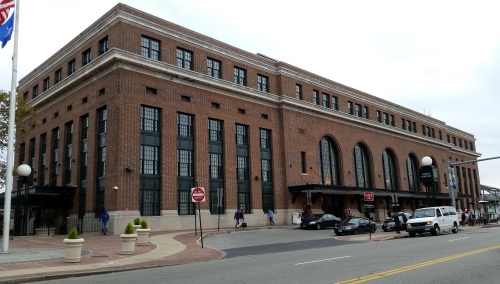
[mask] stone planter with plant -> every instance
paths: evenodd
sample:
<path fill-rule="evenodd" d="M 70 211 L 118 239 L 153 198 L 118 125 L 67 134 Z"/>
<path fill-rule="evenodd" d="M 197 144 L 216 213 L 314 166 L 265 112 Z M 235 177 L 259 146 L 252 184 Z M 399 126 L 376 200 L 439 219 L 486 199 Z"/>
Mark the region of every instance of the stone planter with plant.
<path fill-rule="evenodd" d="M 82 247 L 84 240 L 84 239 L 79 237 L 76 227 L 73 227 L 70 231 L 67 236 L 63 241 L 65 244 L 65 262 L 71 263 L 80 262 L 81 256 Z"/>
<path fill-rule="evenodd" d="M 142 220 L 140 224 L 141 224 L 141 228 L 136 230 L 138 238 L 137 241 L 137 245 L 145 246 L 149 244 L 149 235 L 151 230 L 148 228 L 148 224 L 146 220 Z"/>
<path fill-rule="evenodd" d="M 134 234 L 134 230 L 131 223 L 128 223 L 123 234 L 120 235 L 122 243 L 121 254 L 134 254 L 135 248 L 135 242 L 137 238 L 137 234 Z"/>
<path fill-rule="evenodd" d="M 140 218 L 135 218 L 134 220 L 134 224 L 132 225 L 134 229 L 134 231 L 135 231 L 140 228 L 141 228 L 141 226 L 140 222 L 141 222 Z"/>

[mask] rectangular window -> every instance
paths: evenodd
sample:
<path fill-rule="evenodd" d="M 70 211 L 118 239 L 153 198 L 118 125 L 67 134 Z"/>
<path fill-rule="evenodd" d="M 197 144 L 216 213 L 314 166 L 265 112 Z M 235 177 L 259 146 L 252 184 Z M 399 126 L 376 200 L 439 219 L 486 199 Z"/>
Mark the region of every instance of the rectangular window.
<path fill-rule="evenodd" d="M 365 119 L 369 119 L 369 110 L 367 106 L 362 107 L 364 108 L 364 115 Z"/>
<path fill-rule="evenodd" d="M 223 163 L 224 159 L 223 154 L 223 122 L 219 120 L 208 118 L 208 136 L 209 180 L 209 193 L 210 211 L 213 215 L 219 212 L 224 212 L 224 194 L 222 194 L 222 201 L 220 204 L 218 194 L 224 187 L 224 180 Z"/>
<path fill-rule="evenodd" d="M 435 138 L 435 132 L 434 128 L 431 128 L 431 132 L 432 138 Z"/>
<path fill-rule="evenodd" d="M 411 132 L 412 130 L 412 126 L 411 121 L 407 120 L 406 122 L 407 126 L 407 130 Z"/>
<path fill-rule="evenodd" d="M 181 137 L 194 137 L 193 132 L 193 116 L 185 114 L 179 113 L 178 112 L 177 119 L 178 128 L 177 131 L 177 135 Z"/>
<path fill-rule="evenodd" d="M 23 95 L 23 99 L 24 101 L 28 101 L 29 95 L 28 91 L 27 93 L 26 91 Z"/>
<path fill-rule="evenodd" d="M 193 66 L 192 62 L 193 52 L 182 48 L 177 48 L 177 54 L 176 52 L 177 60 L 177 66 L 181 68 L 189 70 L 193 70 Z"/>
<path fill-rule="evenodd" d="M 464 145 L 465 149 L 468 149 L 468 142 L 464 140 Z"/>
<path fill-rule="evenodd" d="M 246 78 L 246 70 L 235 66 L 234 69 L 234 83 L 238 84 L 239 85 L 245 86 L 247 85 Z"/>
<path fill-rule="evenodd" d="M 73 121 L 66 123 L 65 128 L 65 147 L 64 168 L 64 184 L 68 184 L 71 183 L 71 179 L 72 159 L 72 150 L 73 128 Z"/>
<path fill-rule="evenodd" d="M 458 139 L 459 145 L 459 147 L 463 148 L 462 147 L 462 139 Z"/>
<path fill-rule="evenodd" d="M 424 135 L 425 137 L 426 133 L 426 128 L 423 124 L 422 127 L 422 135 Z"/>
<path fill-rule="evenodd" d="M 211 58 L 207 58 L 207 75 L 217 78 L 221 79 L 221 62 L 217 60 Z"/>
<path fill-rule="evenodd" d="M 319 92 L 317 90 L 313 90 L 313 104 L 315 105 L 319 105 Z"/>
<path fill-rule="evenodd" d="M 406 130 L 406 122 L 404 118 L 401 119 L 402 124 L 400 125 L 402 125 L 402 129 L 405 130 Z"/>
<path fill-rule="evenodd" d="M 381 111 L 376 110 L 378 111 L 376 111 L 377 115 L 377 121 L 380 123 L 382 123 Z"/>
<path fill-rule="evenodd" d="M 349 114 L 353 115 L 354 113 L 353 107 L 353 103 L 350 101 L 348 101 L 348 114 Z"/>
<path fill-rule="evenodd" d="M 258 90 L 264 92 L 269 92 L 269 78 L 266 76 L 258 74 Z"/>
<path fill-rule="evenodd" d="M 356 116 L 361 117 L 362 117 L 362 106 L 359 104 L 355 104 L 355 112 Z"/>
<path fill-rule="evenodd" d="M 48 77 L 44 79 L 43 82 L 43 90 L 44 92 L 48 90 L 50 86 L 50 78 Z"/>
<path fill-rule="evenodd" d="M 248 146 L 248 139 L 247 132 L 248 126 L 237 124 L 236 127 L 236 144 L 239 145 Z"/>
<path fill-rule="evenodd" d="M 61 68 L 59 69 L 55 72 L 54 81 L 54 85 L 58 84 L 62 79 L 62 70 Z"/>
<path fill-rule="evenodd" d="M 450 143 L 451 143 L 450 136 L 451 135 L 447 135 L 447 142 Z"/>
<path fill-rule="evenodd" d="M 337 110 L 339 109 L 338 100 L 339 99 L 335 96 L 332 96 L 332 109 Z"/>
<path fill-rule="evenodd" d="M 389 125 L 389 117 L 388 113 L 383 113 L 384 124 L 385 123 L 387 125 Z"/>
<path fill-rule="evenodd" d="M 453 143 L 453 145 L 457 146 L 456 139 L 456 137 L 452 137 Z"/>
<path fill-rule="evenodd" d="M 222 142 L 223 137 L 222 128 L 222 121 L 213 119 L 209 119 L 208 124 L 208 129 L 209 141 L 211 141 Z"/>
<path fill-rule="evenodd" d="M 471 151 L 475 151 L 473 149 L 473 145 L 471 141 L 469 144 L 470 147 L 469 147 Z"/>
<path fill-rule="evenodd" d="M 296 99 L 301 100 L 303 100 L 302 90 L 302 86 L 298 84 L 296 84 Z"/>
<path fill-rule="evenodd" d="M 86 50 L 82 53 L 82 66 L 84 66 L 90 63 L 91 61 L 91 50 L 90 48 Z"/>
<path fill-rule="evenodd" d="M 35 85 L 33 88 L 33 98 L 36 98 L 38 95 L 38 85 Z"/>
<path fill-rule="evenodd" d="M 156 96 L 157 92 L 157 89 L 149 87 L 146 87 L 146 93 L 149 94 L 155 94 Z"/>
<path fill-rule="evenodd" d="M 329 94 L 323 93 L 322 94 L 322 106 L 328 108 L 330 108 Z"/>
<path fill-rule="evenodd" d="M 68 76 L 72 74 L 76 71 L 76 66 L 75 59 L 74 59 L 68 62 Z"/>
<path fill-rule="evenodd" d="M 57 182 L 58 169 L 59 169 L 58 165 L 59 165 L 58 161 L 59 157 L 58 158 L 59 150 L 59 128 L 56 128 L 52 130 L 52 153 L 51 157 L 50 174 L 50 179 L 49 184 L 55 186 Z"/>
<path fill-rule="evenodd" d="M 156 60 L 160 60 L 160 41 L 144 36 L 142 36 L 141 41 L 141 54 L 142 56 Z"/>
<path fill-rule="evenodd" d="M 101 55 L 108 51 L 108 38 L 107 36 L 105 37 L 99 41 L 98 45 L 99 49 L 98 50 L 98 54 Z"/>
<path fill-rule="evenodd" d="M 194 163 L 195 163 L 194 156 L 195 145 L 193 129 L 193 124 L 194 116 L 192 115 L 181 113 L 177 113 L 177 179 L 178 201 L 178 214 L 183 215 L 194 214 L 194 203 L 191 201 L 190 190 L 194 185 L 195 180 Z"/>
<path fill-rule="evenodd" d="M 413 132 L 416 133 L 417 133 L 417 127 L 415 122 L 412 123 L 413 127 Z"/>
<path fill-rule="evenodd" d="M 301 165 L 302 173 L 307 173 L 307 167 L 306 158 L 306 154 L 305 152 L 301 152 Z"/>
<path fill-rule="evenodd" d="M 390 115 L 390 124 L 391 126 L 395 126 L 395 119 L 394 115 Z"/>
<path fill-rule="evenodd" d="M 442 140 L 442 134 L 441 130 L 438 131 L 439 135 L 439 139 Z"/>

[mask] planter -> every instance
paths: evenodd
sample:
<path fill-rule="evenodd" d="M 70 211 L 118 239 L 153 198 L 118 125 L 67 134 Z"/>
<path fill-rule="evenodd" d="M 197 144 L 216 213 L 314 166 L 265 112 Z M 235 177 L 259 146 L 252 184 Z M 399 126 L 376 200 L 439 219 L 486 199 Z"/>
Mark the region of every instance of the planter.
<path fill-rule="evenodd" d="M 150 245 L 149 244 L 149 236 L 151 229 L 147 228 L 149 229 L 138 229 L 136 230 L 137 236 L 137 245 L 144 246 Z"/>
<path fill-rule="evenodd" d="M 140 223 L 139 225 L 132 225 L 133 229 L 134 227 L 134 232 L 137 232 L 137 229 L 140 229 L 141 227 Z"/>
<path fill-rule="evenodd" d="M 36 228 L 35 231 L 36 236 L 49 236 L 49 232 L 50 232 L 50 236 L 54 236 L 55 234 L 55 228 Z"/>
<path fill-rule="evenodd" d="M 81 253 L 82 247 L 84 240 L 83 238 L 75 239 L 69 239 L 65 238 L 63 242 L 64 242 L 65 246 L 65 262 L 69 263 L 73 263 L 80 262 L 81 257 Z"/>
<path fill-rule="evenodd" d="M 121 237 L 122 245 L 121 254 L 134 254 L 135 248 L 135 242 L 137 238 L 137 234 L 121 234 L 120 237 Z"/>

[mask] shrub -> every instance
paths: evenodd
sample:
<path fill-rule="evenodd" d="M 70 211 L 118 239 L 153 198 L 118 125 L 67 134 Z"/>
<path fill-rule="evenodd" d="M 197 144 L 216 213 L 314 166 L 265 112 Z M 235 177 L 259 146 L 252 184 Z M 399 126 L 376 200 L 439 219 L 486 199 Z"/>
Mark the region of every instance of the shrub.
<path fill-rule="evenodd" d="M 70 239 L 76 239 L 80 238 L 78 236 L 78 232 L 76 227 L 73 227 L 68 234 L 67 238 Z"/>
<path fill-rule="evenodd" d="M 142 229 L 148 229 L 148 224 L 146 220 L 142 220 L 140 223 Z"/>
<path fill-rule="evenodd" d="M 141 220 L 139 219 L 141 218 L 135 218 L 134 221 L 134 225 L 140 225 Z"/>
<path fill-rule="evenodd" d="M 128 223 L 125 229 L 125 232 L 123 233 L 128 234 L 133 234 L 134 232 L 134 231 L 133 227 L 131 223 Z"/>

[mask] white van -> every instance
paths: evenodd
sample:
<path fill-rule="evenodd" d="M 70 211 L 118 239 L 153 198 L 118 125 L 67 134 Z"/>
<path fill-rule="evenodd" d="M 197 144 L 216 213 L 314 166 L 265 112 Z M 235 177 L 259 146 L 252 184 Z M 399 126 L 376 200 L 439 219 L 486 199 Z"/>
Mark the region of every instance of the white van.
<path fill-rule="evenodd" d="M 441 231 L 446 230 L 450 230 L 454 233 L 457 233 L 459 224 L 457 212 L 454 207 L 448 206 L 438 206 L 436 207 L 432 207 L 422 208 L 415 210 L 412 218 L 407 221 L 407 231 L 410 237 L 414 237 L 417 233 L 420 234 L 429 232 L 434 236 L 439 235 Z"/>

